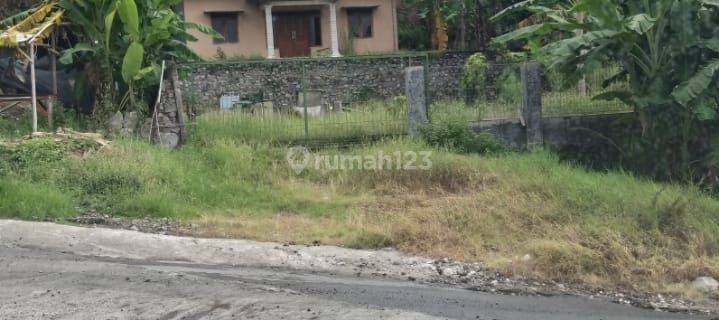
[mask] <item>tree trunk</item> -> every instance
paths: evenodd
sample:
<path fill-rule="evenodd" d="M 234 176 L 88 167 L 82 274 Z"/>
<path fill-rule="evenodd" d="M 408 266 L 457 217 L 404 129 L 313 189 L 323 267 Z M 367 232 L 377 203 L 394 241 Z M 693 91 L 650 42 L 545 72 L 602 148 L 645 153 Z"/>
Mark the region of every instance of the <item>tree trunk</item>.
<path fill-rule="evenodd" d="M 459 27 L 459 44 L 458 48 L 461 50 L 465 50 L 466 48 L 467 41 L 466 40 L 467 33 L 466 22 L 466 7 L 464 3 L 463 1 L 463 3 L 459 18 L 460 18 Z"/>
<path fill-rule="evenodd" d="M 475 13 L 477 20 L 475 24 L 476 48 L 481 51 L 487 49 L 490 36 L 487 23 L 486 12 L 486 8 L 482 4 L 482 0 L 476 0 Z"/>

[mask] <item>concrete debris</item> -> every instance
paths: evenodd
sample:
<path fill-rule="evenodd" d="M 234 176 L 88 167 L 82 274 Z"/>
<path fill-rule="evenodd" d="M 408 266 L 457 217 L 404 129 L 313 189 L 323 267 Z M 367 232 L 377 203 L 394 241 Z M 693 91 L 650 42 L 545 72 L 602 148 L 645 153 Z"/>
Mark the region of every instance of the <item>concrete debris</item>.
<path fill-rule="evenodd" d="M 696 290 L 708 294 L 715 293 L 719 292 L 719 282 L 711 277 L 699 277 L 692 282 L 692 287 Z"/>

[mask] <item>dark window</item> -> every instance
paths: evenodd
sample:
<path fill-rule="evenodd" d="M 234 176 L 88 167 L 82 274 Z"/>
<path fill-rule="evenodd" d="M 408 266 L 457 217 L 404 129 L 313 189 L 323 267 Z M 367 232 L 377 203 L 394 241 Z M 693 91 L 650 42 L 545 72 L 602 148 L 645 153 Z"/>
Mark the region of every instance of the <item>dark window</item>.
<path fill-rule="evenodd" d="M 215 39 L 214 42 L 216 44 L 227 43 L 236 43 L 239 41 L 238 36 L 238 13 L 234 12 L 223 12 L 219 13 L 211 13 L 211 20 L 212 28 L 221 34 L 225 39 Z"/>
<path fill-rule="evenodd" d="M 310 17 L 310 46 L 322 46 L 321 18 L 320 15 L 314 15 Z"/>
<path fill-rule="evenodd" d="M 347 10 L 348 16 L 349 28 L 355 38 L 369 38 L 373 36 L 373 9 L 369 8 L 353 8 Z"/>

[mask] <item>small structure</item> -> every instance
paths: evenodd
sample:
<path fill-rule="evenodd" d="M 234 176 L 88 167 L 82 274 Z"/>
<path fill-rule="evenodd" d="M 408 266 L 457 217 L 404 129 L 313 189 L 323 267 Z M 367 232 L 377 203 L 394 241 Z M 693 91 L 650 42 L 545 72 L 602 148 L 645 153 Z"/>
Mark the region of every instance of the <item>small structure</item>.
<path fill-rule="evenodd" d="M 52 128 L 52 105 L 54 97 L 57 93 L 57 81 L 55 40 L 54 35 L 62 20 L 63 10 L 57 10 L 55 1 L 49 1 L 38 7 L 19 23 L 6 30 L 0 31 L 0 52 L 14 55 L 28 62 L 30 67 L 30 96 L 16 95 L 9 96 L 0 94 L 0 102 L 20 102 L 30 100 L 32 104 L 32 119 L 33 133 L 38 131 L 38 99 L 45 99 L 48 103 L 48 123 Z M 37 87 L 36 70 L 35 66 L 37 58 L 37 48 L 46 48 L 51 54 L 51 63 L 53 96 L 38 97 Z"/>

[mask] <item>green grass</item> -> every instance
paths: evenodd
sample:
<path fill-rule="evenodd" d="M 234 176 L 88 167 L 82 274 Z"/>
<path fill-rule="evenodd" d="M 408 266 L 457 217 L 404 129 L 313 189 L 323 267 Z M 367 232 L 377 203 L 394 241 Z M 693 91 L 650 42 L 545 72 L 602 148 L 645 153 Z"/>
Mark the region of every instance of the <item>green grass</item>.
<path fill-rule="evenodd" d="M 496 101 L 479 101 L 472 105 L 468 105 L 460 101 L 441 101 L 430 105 L 430 119 L 443 118 L 447 116 L 451 116 L 466 122 L 475 122 L 485 120 L 515 120 L 520 118 L 521 110 L 521 100 L 513 101 L 500 100 Z M 592 100 L 592 96 L 584 96 L 578 93 L 570 92 L 550 92 L 543 95 L 543 105 L 542 109 L 544 117 L 554 117 L 621 113 L 633 111 L 631 107 L 617 101 L 598 101 Z"/>
<path fill-rule="evenodd" d="M 242 143 L 230 135 L 225 138 L 197 139 L 179 151 L 168 151 L 141 141 L 117 140 L 111 148 L 81 158 L 72 153 L 78 146 L 64 146 L 40 139 L 14 148 L 0 146 L 0 217 L 32 219 L 65 219 L 89 210 L 125 217 L 173 217 L 198 225 L 197 235 L 213 237 L 238 237 L 269 241 L 342 245 L 357 248 L 396 247 L 408 253 L 474 262 L 482 261 L 509 274 L 630 289 L 667 291 L 700 275 L 719 277 L 719 201 L 690 186 L 655 183 L 624 172 L 592 172 L 560 161 L 552 153 L 505 153 L 489 156 L 456 153 L 428 146 L 421 142 L 398 138 L 342 149 L 321 149 L 322 154 L 376 155 L 412 151 L 432 151 L 432 170 L 310 170 L 298 175 L 286 164 L 286 147 L 265 143 Z M 530 254 L 528 262 L 517 258 Z"/>
<path fill-rule="evenodd" d="M 347 153 L 361 155 L 428 150 L 433 151 L 431 171 L 383 170 L 377 171 L 312 169 L 297 176 L 285 162 L 285 148 L 262 145 L 251 146 L 230 141 L 194 144 L 173 153 L 139 141 L 117 141 L 111 149 L 85 158 L 69 157 L 57 159 L 47 143 L 39 142 L 19 160 L 11 160 L 12 170 L 4 170 L 0 182 L 0 211 L 3 217 L 30 218 L 67 218 L 86 210 L 131 217 L 173 217 L 201 224 L 201 235 L 246 237 L 261 240 L 328 243 L 362 248 L 392 245 L 412 253 L 472 261 L 481 260 L 510 273 L 528 274 L 557 280 L 609 284 L 637 281 L 654 284 L 687 281 L 700 274 L 719 275 L 719 202 L 691 187 L 654 183 L 622 172 L 594 173 L 561 162 L 549 153 L 525 154 L 510 153 L 496 156 L 462 155 L 426 146 L 422 143 L 400 139 L 347 149 L 324 149 L 323 154 Z M 517 264 L 513 256 L 532 255 L 531 263 Z"/>
<path fill-rule="evenodd" d="M 253 114 L 241 111 L 213 111 L 205 113 L 197 118 L 194 136 L 203 141 L 215 141 L 219 139 L 228 139 L 241 142 L 279 144 L 307 143 L 313 145 L 340 144 L 375 140 L 384 137 L 405 135 L 407 131 L 407 121 L 405 101 L 401 99 L 390 102 L 370 102 L 357 105 L 343 112 L 331 112 L 319 117 L 308 117 L 307 125 L 302 114 L 286 112 L 278 112 L 270 114 Z M 473 106 L 468 106 L 462 102 L 454 101 L 444 101 L 433 104 L 430 108 L 429 115 L 432 121 L 449 118 L 464 122 L 475 122 L 483 120 L 506 119 L 518 119 L 522 103 L 494 102 L 479 102 Z M 629 111 L 622 103 L 600 101 L 592 101 L 590 97 L 574 94 L 559 93 L 547 95 L 544 102 L 544 116 L 561 116 L 583 114 L 597 114 Z"/>
<path fill-rule="evenodd" d="M 7 218 L 35 219 L 58 218 L 64 218 L 73 217 L 78 213 L 73 206 L 73 199 L 54 186 L 43 183 L 32 183 L 20 181 L 19 179 L 10 179 L 0 178 L 0 217 Z"/>
<path fill-rule="evenodd" d="M 196 135 L 200 140 L 213 141 L 219 139 L 232 139 L 237 141 L 269 143 L 293 143 L 309 141 L 330 142 L 355 141 L 362 138 L 375 138 L 389 136 L 404 135 L 407 130 L 406 107 L 403 100 L 398 98 L 393 102 L 369 102 L 356 105 L 340 112 L 331 112 L 319 117 L 307 117 L 307 127 L 302 113 L 284 112 L 277 112 L 270 114 L 253 114 L 241 111 L 215 111 L 206 113 L 198 117 L 196 124 Z"/>
<path fill-rule="evenodd" d="M 17 118 L 8 118 L 0 116 L 0 139 L 15 139 L 32 133 L 32 120 L 31 113 L 27 112 Z M 73 110 L 69 109 L 64 109 L 61 105 L 55 106 L 54 125 L 55 128 L 62 127 L 78 130 L 83 130 L 90 126 L 90 122 L 85 116 L 79 115 Z M 38 130 L 46 132 L 51 131 L 46 117 L 38 116 Z"/>
<path fill-rule="evenodd" d="M 86 210 L 94 209 L 103 212 L 126 216 L 177 217 L 197 217 L 202 213 L 242 211 L 247 208 L 258 215 L 286 211 L 316 215 L 331 214 L 343 205 L 344 201 L 313 200 L 310 195 L 311 189 L 303 190 L 288 186 L 289 168 L 276 166 L 285 157 L 283 149 L 258 146 L 252 147 L 231 142 L 219 141 L 210 145 L 190 146 L 176 152 L 169 152 L 143 142 L 128 140 L 114 142 L 112 148 L 94 156 L 81 159 L 74 157 L 55 159 L 56 149 L 49 147 L 44 151 L 36 151 L 36 147 L 28 146 L 12 153 L 13 157 L 5 160 L 11 164 L 4 170 L 0 169 L 3 181 L 40 183 L 59 194 L 65 195 L 76 206 Z M 66 210 L 48 210 L 47 216 L 65 217 Z M 38 144 L 44 147 L 49 140 L 40 139 Z M 2 192 L 12 191 L 8 188 Z"/>

